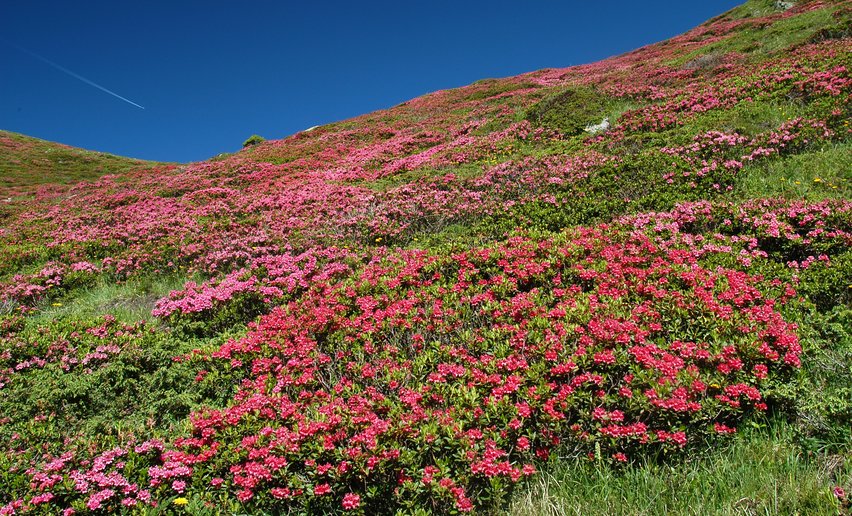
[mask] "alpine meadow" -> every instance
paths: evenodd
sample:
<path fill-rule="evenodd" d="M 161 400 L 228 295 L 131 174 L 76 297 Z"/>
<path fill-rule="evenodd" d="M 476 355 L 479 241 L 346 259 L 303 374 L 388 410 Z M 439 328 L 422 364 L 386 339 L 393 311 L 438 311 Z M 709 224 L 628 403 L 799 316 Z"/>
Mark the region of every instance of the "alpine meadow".
<path fill-rule="evenodd" d="M 852 515 L 852 0 L 750 1 L 682 35 L 597 63 L 538 71 L 427 94 L 392 108 L 306 130 L 278 141 L 251 136 L 241 151 L 190 164 L 154 163 L 87 151 L 0 131 L 0 515 L 165 514 L 715 514 Z"/>

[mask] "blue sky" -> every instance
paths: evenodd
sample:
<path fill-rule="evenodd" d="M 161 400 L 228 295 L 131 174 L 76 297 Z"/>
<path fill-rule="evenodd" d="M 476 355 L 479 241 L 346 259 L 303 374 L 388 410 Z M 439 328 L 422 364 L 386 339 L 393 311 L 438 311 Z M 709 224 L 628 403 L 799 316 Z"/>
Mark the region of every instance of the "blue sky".
<path fill-rule="evenodd" d="M 742 2 L 738 0 L 675 1 L 671 0 L 617 1 L 409 1 L 206 1 L 80 2 L 36 1 L 2 2 L 0 18 L 0 128 L 85 148 L 145 159 L 188 162 L 239 149 L 244 139 L 255 132 L 267 138 L 280 138 L 310 127 L 389 107 L 430 91 L 465 85 L 483 78 L 508 76 L 549 67 L 561 67 L 595 61 L 679 34 Z M 141 109 L 99 88 L 92 83 L 145 108 Z M 45 59 L 65 69 L 69 74 L 47 63 Z"/>

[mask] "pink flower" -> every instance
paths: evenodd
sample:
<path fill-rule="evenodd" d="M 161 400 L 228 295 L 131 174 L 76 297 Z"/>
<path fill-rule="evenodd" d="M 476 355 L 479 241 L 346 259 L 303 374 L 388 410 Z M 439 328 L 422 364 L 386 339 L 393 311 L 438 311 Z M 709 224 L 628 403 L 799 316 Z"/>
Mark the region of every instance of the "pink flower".
<path fill-rule="evenodd" d="M 274 488 L 269 491 L 274 498 L 281 499 L 289 498 L 292 494 L 290 488 Z"/>
<path fill-rule="evenodd" d="M 729 427 L 723 424 L 719 423 L 714 423 L 714 429 L 717 433 L 724 434 L 732 434 L 736 432 L 736 428 Z"/>
<path fill-rule="evenodd" d="M 96 510 L 102 508 L 102 503 L 114 495 L 116 493 L 110 489 L 104 489 L 96 493 L 91 496 L 87 503 L 87 507 L 91 510 Z"/>
<path fill-rule="evenodd" d="M 49 492 L 44 493 L 34 497 L 30 500 L 30 504 L 34 506 L 42 504 L 51 501 L 54 497 L 53 493 Z"/>
<path fill-rule="evenodd" d="M 342 507 L 346 510 L 354 510 L 360 506 L 360 495 L 353 493 L 347 493 L 344 497 L 342 503 Z"/>
<path fill-rule="evenodd" d="M 464 513 L 472 511 L 474 507 L 470 499 L 469 499 L 463 492 L 457 495 L 456 503 L 456 507 L 459 511 Z"/>

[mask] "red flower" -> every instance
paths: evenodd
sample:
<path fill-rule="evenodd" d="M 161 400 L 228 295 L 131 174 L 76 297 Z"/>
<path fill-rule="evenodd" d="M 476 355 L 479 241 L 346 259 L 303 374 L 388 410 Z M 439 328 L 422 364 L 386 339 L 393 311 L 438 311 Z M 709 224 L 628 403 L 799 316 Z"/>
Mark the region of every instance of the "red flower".
<path fill-rule="evenodd" d="M 342 507 L 346 510 L 354 510 L 360 506 L 360 495 L 353 493 L 347 493 L 344 497 L 342 503 Z"/>

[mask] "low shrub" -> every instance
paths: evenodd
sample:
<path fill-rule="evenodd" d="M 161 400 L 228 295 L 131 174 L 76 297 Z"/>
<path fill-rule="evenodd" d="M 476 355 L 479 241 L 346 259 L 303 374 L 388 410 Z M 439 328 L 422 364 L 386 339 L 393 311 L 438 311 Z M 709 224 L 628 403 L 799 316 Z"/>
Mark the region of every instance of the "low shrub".
<path fill-rule="evenodd" d="M 252 135 L 243 142 L 243 148 L 255 146 L 267 140 L 261 136 L 257 135 Z"/>
<path fill-rule="evenodd" d="M 591 87 L 578 87 L 569 88 L 545 98 L 529 108 L 525 114 L 525 119 L 537 127 L 543 127 L 556 130 L 566 136 L 571 136 L 581 133 L 587 125 L 599 123 L 606 116 L 608 108 L 611 104 L 611 100 Z"/>

